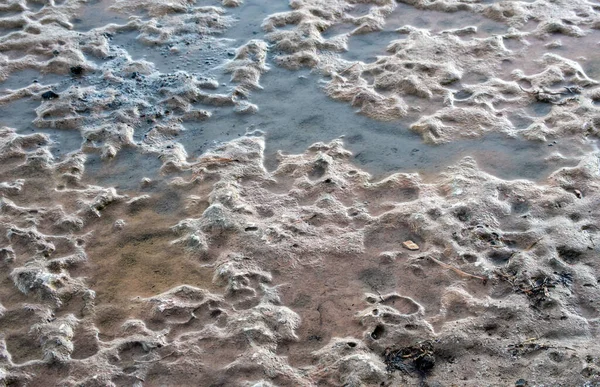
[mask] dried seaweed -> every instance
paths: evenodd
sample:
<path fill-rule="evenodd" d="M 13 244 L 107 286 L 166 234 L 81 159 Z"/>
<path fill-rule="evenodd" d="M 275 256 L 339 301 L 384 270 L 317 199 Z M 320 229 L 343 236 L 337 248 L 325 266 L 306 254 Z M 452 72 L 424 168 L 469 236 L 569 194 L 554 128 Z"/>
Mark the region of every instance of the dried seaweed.
<path fill-rule="evenodd" d="M 556 287 L 556 285 L 561 284 L 566 287 L 570 287 L 572 283 L 572 275 L 568 273 L 562 273 L 558 274 L 558 279 L 555 279 L 549 276 L 541 275 L 530 277 L 523 280 L 514 275 L 505 272 L 501 270 L 497 270 L 495 273 L 499 278 L 506 281 L 511 284 L 515 292 L 525 294 L 534 308 L 539 306 L 550 297 L 550 290 Z"/>
<path fill-rule="evenodd" d="M 530 338 L 516 344 L 512 344 L 507 347 L 512 356 L 521 356 L 529 354 L 535 352 L 543 350 L 549 349 L 550 347 L 544 344 L 537 343 L 537 338 Z"/>
<path fill-rule="evenodd" d="M 394 370 L 399 370 L 406 374 L 417 373 L 422 376 L 426 375 L 435 365 L 435 359 L 433 342 L 429 340 L 424 340 L 412 346 L 406 347 L 396 350 L 389 348 L 386 349 L 384 353 L 384 362 L 389 373 L 396 371 Z"/>

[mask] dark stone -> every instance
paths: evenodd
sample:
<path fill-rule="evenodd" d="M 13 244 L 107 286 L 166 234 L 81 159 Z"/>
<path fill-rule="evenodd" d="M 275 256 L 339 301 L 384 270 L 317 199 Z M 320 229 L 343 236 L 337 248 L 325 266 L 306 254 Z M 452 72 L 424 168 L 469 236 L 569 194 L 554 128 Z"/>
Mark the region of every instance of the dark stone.
<path fill-rule="evenodd" d="M 51 91 L 44 92 L 41 96 L 43 99 L 48 100 L 59 98 L 59 95 L 56 93 L 50 90 Z"/>
<path fill-rule="evenodd" d="M 432 354 L 427 354 L 421 357 L 420 357 L 415 360 L 415 369 L 424 373 L 425 373 L 431 370 L 435 365 L 435 358 Z"/>
<path fill-rule="evenodd" d="M 83 75 L 84 71 L 84 69 L 82 66 L 78 65 L 76 66 L 70 67 L 70 73 L 75 76 L 79 76 Z"/>

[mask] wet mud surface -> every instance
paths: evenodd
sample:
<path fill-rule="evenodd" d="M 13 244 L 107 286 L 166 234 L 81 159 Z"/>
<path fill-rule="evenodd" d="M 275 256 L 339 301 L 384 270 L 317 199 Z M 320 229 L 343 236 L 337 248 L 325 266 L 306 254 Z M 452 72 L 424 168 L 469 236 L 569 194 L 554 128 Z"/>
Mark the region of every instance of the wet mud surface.
<path fill-rule="evenodd" d="M 600 6 L 593 1 L 342 0 L 243 1 L 143 0 L 8 0 L 0 5 L 0 384 L 8 386 L 600 386 L 598 340 L 600 319 L 599 218 L 600 166 L 597 146 L 600 123 Z"/>

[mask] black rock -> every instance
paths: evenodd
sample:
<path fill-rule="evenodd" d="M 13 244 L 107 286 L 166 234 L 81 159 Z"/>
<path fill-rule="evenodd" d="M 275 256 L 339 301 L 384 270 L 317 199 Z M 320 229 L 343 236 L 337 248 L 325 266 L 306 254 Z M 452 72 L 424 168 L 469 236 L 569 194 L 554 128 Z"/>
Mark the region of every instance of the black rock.
<path fill-rule="evenodd" d="M 416 359 L 415 358 L 414 365 L 415 369 L 420 371 L 423 372 L 427 372 L 432 369 L 435 365 L 435 357 L 429 354 L 427 354 L 423 356 Z"/>
<path fill-rule="evenodd" d="M 78 65 L 76 66 L 70 67 L 70 73 L 75 76 L 79 76 L 83 74 L 84 73 L 84 69 L 82 66 Z"/>
<path fill-rule="evenodd" d="M 56 93 L 50 90 L 51 91 L 44 92 L 41 96 L 43 99 L 48 100 L 59 98 L 59 95 Z"/>

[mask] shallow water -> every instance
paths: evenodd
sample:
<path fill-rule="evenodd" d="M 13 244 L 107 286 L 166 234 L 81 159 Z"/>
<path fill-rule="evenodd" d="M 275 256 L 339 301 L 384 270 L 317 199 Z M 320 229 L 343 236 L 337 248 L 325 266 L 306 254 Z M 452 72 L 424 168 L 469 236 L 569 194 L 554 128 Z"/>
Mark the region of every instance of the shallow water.
<path fill-rule="evenodd" d="M 264 76 L 261 82 L 264 89 L 253 94 L 252 100 L 260 106 L 259 112 L 250 116 L 244 116 L 225 113 L 203 123 L 189 125 L 189 130 L 181 136 L 190 153 L 200 153 L 210 147 L 213 141 L 225 141 L 243 134 L 247 131 L 260 130 L 265 132 L 267 141 L 266 160 L 268 169 L 274 169 L 276 164 L 275 155 L 280 150 L 289 153 L 298 153 L 315 142 L 342 138 L 347 147 L 354 153 L 353 161 L 379 178 L 393 171 L 433 173 L 442 171 L 448 166 L 466 156 L 473 156 L 484 170 L 502 178 L 511 179 L 522 178 L 540 180 L 559 167 L 573 165 L 574 161 L 555 164 L 543 160 L 553 152 L 559 151 L 566 156 L 576 156 L 591 150 L 589 146 L 578 147 L 567 143 L 557 146 L 498 135 L 489 135 L 475 140 L 463 140 L 436 146 L 423 144 L 421 137 L 409 130 L 407 122 L 379 122 L 354 113 L 353 108 L 344 103 L 331 100 L 320 90 L 318 77 L 307 72 L 293 72 L 273 66 L 272 70 Z"/>
<path fill-rule="evenodd" d="M 387 19 L 385 30 L 393 30 L 405 26 L 409 26 L 426 29 L 433 33 L 437 33 L 447 30 L 464 28 L 469 26 L 473 26 L 477 27 L 477 37 L 489 36 L 489 35 L 506 33 L 508 27 L 504 24 L 487 18 L 483 16 L 466 11 L 458 11 L 450 13 L 431 10 L 419 10 L 409 5 L 399 2 L 397 7 Z"/>
<path fill-rule="evenodd" d="M 7 89 L 17 90 L 28 86 L 37 82 L 44 85 L 50 85 L 57 84 L 65 80 L 66 77 L 60 75 L 48 73 L 49 74 L 44 74 L 32 69 L 26 69 L 14 73 L 7 79 L 3 82 L 0 82 L 0 94 Z"/>
<path fill-rule="evenodd" d="M 120 14 L 112 11 L 110 8 L 114 4 L 114 0 L 91 0 L 82 7 L 80 9 L 73 21 L 76 30 L 81 31 L 88 31 L 96 28 L 103 27 L 111 23 L 120 24 L 124 24 L 127 22 L 127 18 Z"/>
<path fill-rule="evenodd" d="M 98 184 L 103 186 L 114 187 L 125 192 L 135 192 L 140 190 L 142 179 L 147 178 L 154 180 L 160 177 L 159 170 L 162 163 L 156 155 L 150 154 L 144 154 L 131 149 L 124 149 L 114 158 L 107 161 L 101 159 L 99 155 L 92 154 L 88 155 L 85 163 L 86 175 L 84 182 L 88 182 L 91 184 Z"/>
<path fill-rule="evenodd" d="M 403 35 L 397 32 L 399 28 L 407 26 L 414 27 L 429 31 L 432 35 L 445 31 L 473 26 L 477 28 L 477 33 L 462 37 L 467 40 L 473 37 L 481 38 L 496 35 L 501 35 L 507 32 L 508 26 L 467 11 L 461 11 L 450 13 L 428 10 L 419 10 L 407 4 L 398 3 L 396 8 L 387 18 L 382 31 L 366 34 L 351 35 L 349 39 L 349 50 L 343 54 L 344 58 L 349 60 L 374 61 L 378 55 L 384 55 L 389 42 L 393 40 L 402 39 Z M 330 37 L 342 33 L 347 33 L 353 30 L 356 26 L 346 25 L 340 25 L 326 31 L 325 37 Z"/>
<path fill-rule="evenodd" d="M 213 109 L 214 118 L 201 122 L 184 122 L 185 129 L 180 138 L 190 156 L 198 155 L 219 143 L 238 137 L 249 131 L 259 130 L 265 133 L 267 142 L 266 163 L 269 169 L 276 168 L 276 152 L 298 153 L 314 142 L 341 138 L 353 153 L 355 162 L 378 177 L 394 171 L 432 173 L 441 171 L 466 156 L 473 156 L 484 170 L 502 178 L 541 180 L 560 167 L 573 165 L 576 161 L 548 162 L 544 158 L 557 151 L 569 159 L 592 149 L 587 145 L 534 143 L 523 139 L 492 135 L 435 146 L 423 144 L 420 137 L 407 129 L 410 123 L 418 118 L 418 112 L 406 119 L 393 122 L 380 122 L 355 114 L 352 107 L 329 99 L 321 90 L 322 78 L 307 71 L 288 71 L 270 63 L 271 70 L 262 76 L 261 84 L 264 89 L 253 92 L 251 100 L 260 107 L 255 115 L 235 114 L 231 108 Z M 232 57 L 235 48 L 249 38 L 261 38 L 263 32 L 260 26 L 265 17 L 272 13 L 285 11 L 289 8 L 282 2 L 264 4 L 249 0 L 240 7 L 227 10 L 236 20 L 226 32 L 201 42 L 195 41 L 191 48 L 181 45 L 175 53 L 168 46 L 152 47 L 143 44 L 137 39 L 139 32 L 134 30 L 119 32 L 110 37 L 111 46 L 126 50 L 133 59 L 144 59 L 154 64 L 159 71 L 166 74 L 181 70 L 216 77 L 222 83 L 221 90 L 226 91 L 229 77 L 220 70 L 220 64 Z M 348 51 L 341 56 L 350 60 L 374 61 L 377 55 L 385 54 L 385 48 L 390 41 L 398 38 L 395 29 L 405 25 L 429 29 L 433 34 L 442 30 L 476 25 L 479 37 L 506 32 L 502 24 L 465 11 L 450 13 L 419 10 L 401 3 L 387 19 L 384 31 L 362 35 L 351 36 Z M 96 1 L 82 7 L 77 22 L 83 30 L 101 27 L 110 22 L 125 22 L 124 18 L 107 9 L 114 3 L 108 1 Z M 32 70 L 24 70 L 13 74 L 0 85 L 9 90 L 27 86 L 36 80 L 44 84 L 60 83 L 65 88 L 70 78 L 52 74 L 42 75 Z M 16 114 L 6 115 L 2 123 L 22 131 L 31 130 L 28 123 L 33 117 L 31 110 L 37 103 L 23 100 L 1 108 L 15 110 Z M 44 129 L 58 145 L 54 147 L 56 155 L 77 149 L 77 134 L 65 131 Z M 549 113 L 551 105 L 537 103 L 521 113 L 510 115 L 517 128 L 523 128 L 532 122 L 530 117 L 542 117 Z M 576 38 L 561 38 L 570 44 L 557 49 L 574 59 L 584 52 L 572 52 L 564 47 L 582 47 L 572 44 Z M 145 174 L 152 174 L 156 164 L 131 162 L 131 169 L 145 168 Z M 538 53 L 541 45 L 534 42 L 530 47 L 522 47 L 523 56 Z M 96 84 L 103 81 L 92 74 L 83 79 L 83 83 Z M 427 111 L 430 102 L 416 99 Z M 593 61 L 587 60 L 584 65 L 593 71 Z M 368 7 L 359 8 L 355 12 L 366 12 Z M 583 40 L 593 42 L 592 34 Z M 338 26 L 325 35 L 339 31 Z"/>
<path fill-rule="evenodd" d="M 539 63 L 545 53 L 551 53 L 556 54 L 579 63 L 588 76 L 594 79 L 600 79 L 600 68 L 598 64 L 598 57 L 597 53 L 600 42 L 600 32 L 597 30 L 588 30 L 585 36 L 581 37 L 575 37 L 558 34 L 553 34 L 543 39 L 535 37 L 528 37 L 525 44 L 511 40 L 505 40 L 509 49 L 517 53 L 517 57 L 513 60 L 504 63 L 502 72 L 505 77 L 509 78 L 512 71 L 517 68 L 522 70 L 529 74 L 539 71 Z M 551 44 L 555 44 L 555 46 L 547 46 Z"/>
<path fill-rule="evenodd" d="M 111 44 L 128 52 L 134 60 L 145 60 L 153 63 L 159 72 L 168 73 L 180 70 L 192 73 L 200 73 L 204 74 L 217 73 L 221 73 L 215 67 L 231 57 L 235 49 L 236 45 L 234 41 L 218 38 L 208 37 L 203 37 L 194 41 L 194 47 L 187 47 L 188 42 L 176 46 L 178 51 L 173 51 L 168 47 L 158 47 L 154 48 L 143 44 L 137 38 L 140 32 L 136 31 L 124 31 L 116 34 L 111 37 Z"/>

